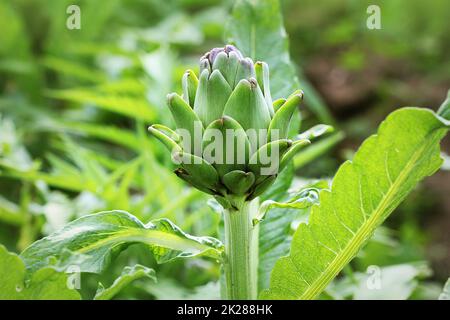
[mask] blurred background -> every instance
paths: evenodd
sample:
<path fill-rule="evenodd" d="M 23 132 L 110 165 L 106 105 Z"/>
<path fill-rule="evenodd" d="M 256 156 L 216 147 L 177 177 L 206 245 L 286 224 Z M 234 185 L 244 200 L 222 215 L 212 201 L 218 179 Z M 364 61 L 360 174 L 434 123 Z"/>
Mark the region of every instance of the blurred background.
<path fill-rule="evenodd" d="M 144 221 L 160 217 L 168 217 L 190 234 L 216 236 L 220 216 L 204 204 L 208 197 L 189 188 L 172 174 L 170 160 L 145 130 L 150 123 L 170 124 L 172 120 L 166 110 L 165 94 L 180 90 L 182 73 L 189 67 L 197 71 L 198 58 L 212 47 L 223 46 L 225 28 L 234 1 L 202 0 L 100 0 L 96 1 L 0 0 L 0 244 L 18 253 L 31 243 L 83 215 L 109 209 L 127 210 Z M 317 123 L 333 124 L 339 132 L 323 143 L 318 159 L 297 158 L 295 163 L 298 180 L 331 178 L 341 163 L 351 157 L 362 141 L 375 131 L 382 120 L 392 111 L 403 106 L 420 106 L 436 110 L 445 98 L 450 87 L 450 2 L 445 0 L 415 0 L 375 1 L 381 7 L 381 30 L 370 30 L 366 27 L 368 0 L 283 0 L 282 6 L 285 25 L 290 41 L 291 58 L 296 65 L 301 87 L 308 98 L 302 108 L 302 131 Z M 388 220 L 359 256 L 329 288 L 323 298 L 343 299 L 348 298 L 436 298 L 450 272 L 450 144 L 448 137 L 443 143 L 444 167 L 416 189 Z M 218 298 L 219 269 L 213 262 L 204 260 L 184 261 L 158 266 L 142 245 L 134 245 L 121 255 L 101 282 L 111 282 L 124 266 L 139 262 L 157 269 L 158 286 L 143 280 L 120 293 L 121 298 Z M 369 265 L 376 265 L 392 275 L 392 288 L 383 292 L 366 292 L 359 286 Z M 81 9 L 81 29 L 70 30 L 66 27 L 67 7 L 76 3 Z M 84 276 L 83 297 L 92 298 L 98 276 Z"/>

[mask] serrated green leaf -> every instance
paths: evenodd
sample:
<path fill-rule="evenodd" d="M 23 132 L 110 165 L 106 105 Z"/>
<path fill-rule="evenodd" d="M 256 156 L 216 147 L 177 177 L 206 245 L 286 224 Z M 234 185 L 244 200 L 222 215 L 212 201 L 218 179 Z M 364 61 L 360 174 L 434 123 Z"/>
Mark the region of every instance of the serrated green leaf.
<path fill-rule="evenodd" d="M 330 191 L 322 191 L 320 195 L 320 205 L 313 207 L 308 224 L 301 224 L 294 235 L 289 256 L 282 258 L 277 262 L 271 276 L 270 289 L 263 292 L 261 298 L 282 299 L 312 299 L 318 296 L 345 265 L 350 262 L 364 244 L 372 235 L 375 229 L 384 221 L 415 186 L 419 181 L 437 171 L 441 164 L 439 143 L 450 127 L 450 122 L 439 117 L 430 110 L 414 108 L 404 108 L 394 112 L 381 124 L 377 134 L 366 140 L 355 155 L 353 162 L 348 161 L 341 166 L 335 177 Z"/>
<path fill-rule="evenodd" d="M 134 216 L 124 211 L 108 211 L 82 217 L 70 223 L 60 230 L 34 243 L 24 251 L 21 255 L 25 262 L 29 271 L 33 272 L 47 265 L 53 256 L 57 259 L 57 267 L 63 269 L 71 265 L 76 265 L 80 268 L 80 272 L 100 273 L 104 270 L 114 256 L 122 251 L 129 245 L 133 243 L 146 243 L 159 262 L 166 262 L 179 257 L 207 256 L 220 260 L 222 244 L 218 240 L 208 237 L 195 237 L 185 233 L 167 219 L 156 219 L 145 225 Z"/>
<path fill-rule="evenodd" d="M 59 272 L 52 268 L 44 268 L 39 270 L 25 283 L 26 271 L 25 264 L 19 256 L 13 253 L 8 252 L 4 246 L 0 245 L 0 300 L 53 300 L 57 299 L 68 300 L 80 300 L 80 295 L 76 290 L 68 288 L 67 274 Z"/>
<path fill-rule="evenodd" d="M 148 278 L 156 282 L 155 270 L 138 264 L 131 267 L 128 266 L 124 268 L 121 274 L 113 283 L 110 287 L 106 288 L 105 289 L 101 283 L 99 283 L 99 288 L 95 295 L 94 300 L 110 300 L 115 296 L 123 289 L 131 283 L 136 280 L 144 278 Z"/>

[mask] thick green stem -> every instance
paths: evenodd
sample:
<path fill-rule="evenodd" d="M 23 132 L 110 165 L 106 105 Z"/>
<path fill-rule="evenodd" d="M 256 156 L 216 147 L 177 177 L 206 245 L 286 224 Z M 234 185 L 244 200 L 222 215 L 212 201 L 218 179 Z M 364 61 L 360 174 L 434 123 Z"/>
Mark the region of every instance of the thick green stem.
<path fill-rule="evenodd" d="M 258 256 L 258 226 L 253 226 L 252 220 L 257 214 L 259 201 L 256 199 L 250 202 L 248 201 L 241 201 L 236 203 L 237 209 L 228 209 L 224 211 L 225 241 L 225 253 L 224 270 L 225 283 L 223 283 L 225 287 L 222 291 L 226 299 L 248 300 L 257 298 L 257 278 Z"/>

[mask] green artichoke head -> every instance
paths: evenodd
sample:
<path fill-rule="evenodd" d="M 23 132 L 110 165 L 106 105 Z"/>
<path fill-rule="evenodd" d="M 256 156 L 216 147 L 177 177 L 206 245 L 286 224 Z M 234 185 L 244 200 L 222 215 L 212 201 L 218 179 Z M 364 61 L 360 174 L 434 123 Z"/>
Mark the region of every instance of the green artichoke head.
<path fill-rule="evenodd" d="M 269 66 L 264 62 L 254 62 L 249 58 L 244 57 L 238 49 L 230 44 L 222 48 L 215 48 L 205 54 L 200 60 L 200 74 L 198 78 L 192 70 L 187 70 L 182 79 L 182 96 L 174 93 L 168 95 L 168 107 L 173 116 L 177 129 L 173 130 L 161 125 L 154 125 L 149 128 L 150 132 L 169 148 L 172 153 L 172 158 L 179 167 L 174 171 L 178 176 L 200 190 L 213 195 L 224 205 L 232 205 L 232 199 L 239 198 L 252 199 L 264 192 L 275 180 L 277 175 L 286 165 L 296 152 L 310 142 L 305 138 L 294 141 L 288 139 L 288 129 L 293 114 L 302 101 L 303 94 L 299 89 L 286 99 L 272 101 L 269 80 Z"/>

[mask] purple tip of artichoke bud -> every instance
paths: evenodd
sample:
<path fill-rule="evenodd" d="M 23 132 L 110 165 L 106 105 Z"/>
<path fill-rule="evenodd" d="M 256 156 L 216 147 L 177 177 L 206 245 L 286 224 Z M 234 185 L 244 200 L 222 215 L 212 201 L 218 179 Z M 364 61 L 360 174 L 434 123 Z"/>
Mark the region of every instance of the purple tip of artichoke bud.
<path fill-rule="evenodd" d="M 254 67 L 254 63 L 253 63 L 252 59 L 247 57 L 247 58 L 240 60 L 240 62 L 244 68 L 253 74 L 255 73 Z"/>
<path fill-rule="evenodd" d="M 226 45 L 224 49 L 224 52 L 228 54 L 229 56 L 230 52 L 235 52 L 241 60 L 242 58 L 243 60 L 243 56 L 242 54 L 235 46 L 231 45 Z"/>
<path fill-rule="evenodd" d="M 243 59 L 243 55 L 242 54 L 235 46 L 231 45 L 227 45 L 224 47 L 220 47 L 214 48 L 212 49 L 208 52 L 200 59 L 201 61 L 205 59 L 209 60 L 210 65 L 213 65 L 215 60 L 217 56 L 220 52 L 224 52 L 228 55 L 232 52 L 233 52 L 237 55 L 239 59 Z"/>
<path fill-rule="evenodd" d="M 207 58 L 203 57 L 202 57 L 200 61 L 200 73 L 202 73 L 202 71 L 206 69 L 207 70 L 210 72 L 211 70 L 212 63 L 211 65 L 209 61 Z"/>
<path fill-rule="evenodd" d="M 220 52 L 224 51 L 223 48 L 214 48 L 208 53 L 207 54 L 207 58 L 212 66 L 217 56 Z"/>

